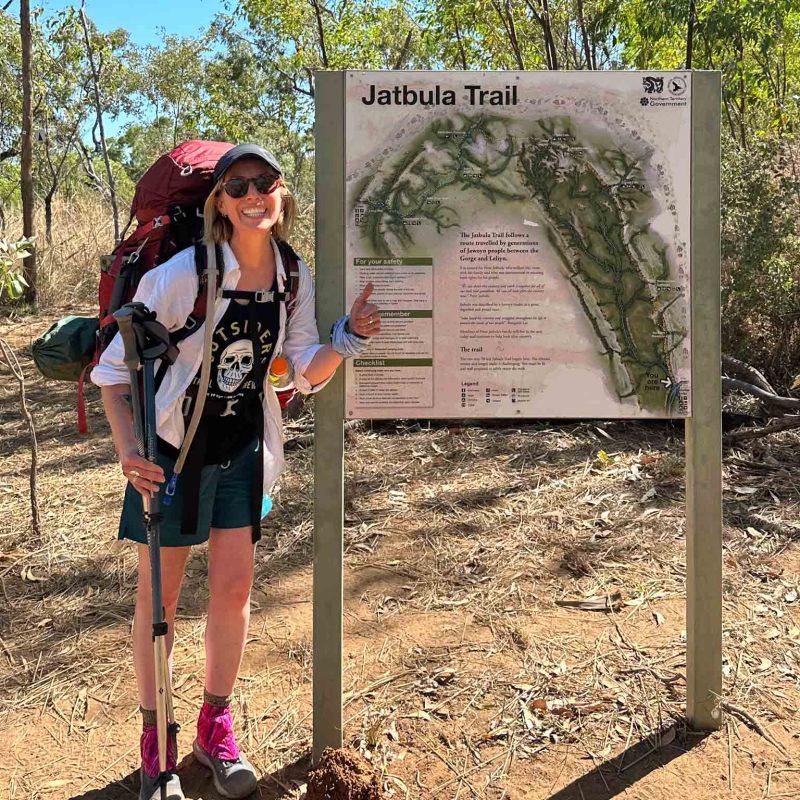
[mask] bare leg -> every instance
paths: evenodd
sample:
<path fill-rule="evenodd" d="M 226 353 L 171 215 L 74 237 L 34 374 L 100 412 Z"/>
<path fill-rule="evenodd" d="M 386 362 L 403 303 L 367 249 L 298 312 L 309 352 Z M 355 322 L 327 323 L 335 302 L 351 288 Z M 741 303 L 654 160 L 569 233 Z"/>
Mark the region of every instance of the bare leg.
<path fill-rule="evenodd" d="M 139 561 L 138 570 L 138 581 L 133 631 L 134 666 L 138 684 L 140 704 L 143 708 L 154 709 L 156 704 L 154 654 L 152 635 L 152 613 L 150 568 L 148 546 L 139 544 L 137 548 Z M 184 570 L 190 547 L 167 547 L 161 549 L 162 595 L 166 618 L 169 628 L 166 644 L 169 656 L 170 672 L 172 663 L 171 653 L 174 640 L 174 621 Z"/>
<path fill-rule="evenodd" d="M 236 529 L 211 529 L 209 544 L 209 578 L 210 600 L 205 636 L 206 664 L 205 688 L 209 693 L 223 697 L 231 694 L 235 683 L 242 657 L 248 629 L 250 610 L 250 594 L 253 580 L 255 547 L 250 526 Z"/>

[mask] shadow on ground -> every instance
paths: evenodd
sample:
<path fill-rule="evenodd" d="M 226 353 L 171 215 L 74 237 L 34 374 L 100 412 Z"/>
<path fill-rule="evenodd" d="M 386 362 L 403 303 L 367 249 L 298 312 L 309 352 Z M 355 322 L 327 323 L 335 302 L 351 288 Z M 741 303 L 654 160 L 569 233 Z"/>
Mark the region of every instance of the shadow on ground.
<path fill-rule="evenodd" d="M 590 772 L 578 778 L 564 788 L 549 796 L 546 800 L 609 800 L 622 796 L 632 796 L 627 793 L 639 780 L 704 743 L 709 734 L 686 731 L 684 720 L 675 723 L 682 732 L 671 742 L 657 747 L 650 737 L 631 746 L 615 757 L 598 765 Z"/>
<path fill-rule="evenodd" d="M 295 761 L 261 778 L 257 790 L 248 797 L 254 800 L 277 800 L 296 793 L 297 786 L 305 782 L 311 766 L 310 750 Z M 215 789 L 208 770 L 196 761 L 193 755 L 189 754 L 180 763 L 178 767 L 182 788 L 187 800 L 198 798 L 205 800 L 225 800 Z M 138 769 L 118 781 L 113 782 L 100 789 L 93 789 L 83 794 L 73 796 L 68 800 L 128 800 L 132 797 L 138 797 L 140 784 Z"/>

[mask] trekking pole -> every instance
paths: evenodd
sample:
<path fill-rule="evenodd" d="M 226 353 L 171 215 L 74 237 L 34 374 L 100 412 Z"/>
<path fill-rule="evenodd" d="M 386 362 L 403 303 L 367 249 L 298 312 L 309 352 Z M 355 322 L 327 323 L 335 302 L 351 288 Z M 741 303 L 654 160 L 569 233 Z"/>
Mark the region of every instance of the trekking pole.
<path fill-rule="evenodd" d="M 159 358 L 174 359 L 175 351 L 169 343 L 169 335 L 165 328 L 155 321 L 155 314 L 140 303 L 131 303 L 122 307 L 115 313 L 125 350 L 124 361 L 130 372 L 134 426 L 141 455 L 152 463 L 156 463 L 156 419 L 154 361 Z M 160 539 L 158 496 L 143 495 L 144 517 L 150 563 L 156 698 L 156 713 L 160 787 L 162 798 L 166 799 L 168 739 L 171 743 L 177 761 L 177 737 L 180 727 L 175 721 L 169 672 L 166 641 L 168 630 L 162 598 Z M 143 374 L 143 392 L 140 396 L 138 368 L 141 363 Z"/>

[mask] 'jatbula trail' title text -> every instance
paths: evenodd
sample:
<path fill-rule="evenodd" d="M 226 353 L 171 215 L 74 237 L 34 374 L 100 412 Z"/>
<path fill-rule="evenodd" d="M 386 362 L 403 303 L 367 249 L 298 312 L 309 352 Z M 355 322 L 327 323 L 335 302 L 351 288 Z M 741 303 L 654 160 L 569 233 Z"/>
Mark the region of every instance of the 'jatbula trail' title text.
<path fill-rule="evenodd" d="M 414 89 L 405 85 L 388 88 L 379 88 L 372 83 L 366 96 L 362 97 L 362 102 L 366 105 L 421 105 L 425 106 L 444 105 L 456 105 L 456 92 L 451 89 L 443 89 L 439 84 L 430 89 Z M 464 85 L 465 95 L 470 105 L 490 105 L 494 106 L 517 105 L 518 101 L 516 84 L 511 84 L 499 89 L 485 89 L 478 85 Z"/>

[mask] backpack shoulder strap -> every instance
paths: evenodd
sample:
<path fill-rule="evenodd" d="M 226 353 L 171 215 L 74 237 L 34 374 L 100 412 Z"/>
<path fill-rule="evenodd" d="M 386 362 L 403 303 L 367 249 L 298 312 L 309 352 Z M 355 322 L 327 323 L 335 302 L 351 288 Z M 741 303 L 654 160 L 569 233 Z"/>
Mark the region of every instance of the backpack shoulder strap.
<path fill-rule="evenodd" d="M 198 279 L 198 291 L 192 311 L 187 318 L 183 327 L 170 333 L 170 344 L 176 346 L 200 327 L 204 323 L 208 291 L 206 271 L 207 261 L 207 253 L 205 244 L 197 240 L 194 245 L 195 263 Z M 216 290 L 220 290 L 224 270 L 222 245 L 216 244 L 217 261 Z M 157 392 L 162 383 L 169 365 L 166 361 L 161 361 L 155 377 L 155 388 Z"/>
<path fill-rule="evenodd" d="M 286 241 L 277 238 L 276 241 L 283 263 L 285 272 L 287 277 L 284 291 L 287 296 L 286 301 L 287 319 L 292 313 L 299 289 L 300 276 L 299 257 L 292 247 Z"/>

